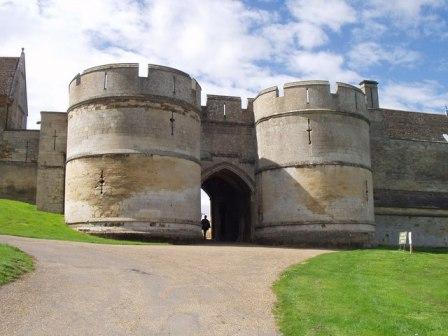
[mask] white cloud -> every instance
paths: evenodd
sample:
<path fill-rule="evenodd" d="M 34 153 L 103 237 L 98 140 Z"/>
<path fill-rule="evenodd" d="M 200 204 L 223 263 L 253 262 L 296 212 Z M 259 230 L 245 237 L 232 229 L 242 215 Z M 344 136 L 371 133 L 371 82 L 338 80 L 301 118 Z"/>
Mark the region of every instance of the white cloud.
<path fill-rule="evenodd" d="M 437 34 L 441 36 L 446 36 L 446 31 L 447 25 L 444 17 L 439 16 L 437 9 L 446 7 L 448 4 L 448 0 L 397 0 L 393 1 L 387 0 L 372 0 L 365 3 L 364 9 L 361 14 L 365 23 L 366 30 L 372 24 L 379 20 L 386 22 L 397 29 L 404 30 L 407 35 L 424 35 Z M 397 33 L 392 30 L 391 33 Z"/>
<path fill-rule="evenodd" d="M 306 79 L 311 79 L 334 80 L 351 83 L 360 81 L 361 77 L 358 73 L 344 68 L 344 57 L 338 54 L 329 52 L 319 52 L 315 53 L 307 52 L 298 52 L 291 57 L 289 66 L 291 70 L 303 73 Z"/>
<path fill-rule="evenodd" d="M 367 3 L 367 8 L 364 14 L 364 18 L 382 17 L 386 15 L 395 17 L 403 21 L 406 20 L 419 20 L 422 16 L 422 12 L 424 7 L 440 7 L 446 4 L 446 0 L 397 0 L 393 1 L 387 0 L 372 0 Z"/>
<path fill-rule="evenodd" d="M 421 57 L 420 53 L 399 46 L 397 47 L 386 48 L 375 42 L 363 42 L 365 43 L 360 43 L 353 47 L 348 54 L 349 59 L 352 66 L 361 67 L 367 67 L 385 62 L 394 65 L 413 66 Z"/>
<path fill-rule="evenodd" d="M 289 34 L 292 34 L 297 41 L 299 46 L 306 49 L 311 49 L 323 45 L 329 40 L 325 29 L 329 29 L 338 32 L 342 26 L 356 21 L 356 14 L 354 9 L 342 0 L 316 0 L 312 1 L 300 0 L 288 0 L 287 7 L 298 22 L 285 26 L 285 30 L 287 29 Z"/>
<path fill-rule="evenodd" d="M 380 106 L 386 108 L 434 113 L 443 113 L 444 108 L 448 101 L 448 91 L 435 81 L 421 81 L 423 82 L 405 83 L 390 82 L 383 87 L 380 86 Z"/>
<path fill-rule="evenodd" d="M 20 54 L 20 47 L 25 47 L 30 111 L 29 126 L 34 128 L 41 110 L 65 110 L 67 106 L 67 87 L 70 80 L 79 72 L 88 67 L 104 63 L 123 62 L 157 63 L 175 67 L 190 73 L 199 80 L 205 92 L 211 87 L 219 93 L 232 89 L 233 94 L 242 93 L 252 96 L 271 78 L 276 81 L 277 76 L 268 69 L 256 65 L 256 61 L 269 58 L 272 52 L 269 40 L 257 33 L 257 29 L 270 20 L 269 13 L 246 8 L 240 1 L 154 0 L 145 7 L 141 2 L 128 0 L 89 0 L 88 11 L 84 2 L 72 0 L 58 0 L 38 1 L 20 0 L 12 2 L 0 0 L 0 29 L 9 33 L 0 35 L 0 54 L 13 56 Z"/>
<path fill-rule="evenodd" d="M 290 0 L 286 3 L 294 16 L 301 21 L 316 25 L 316 26 L 327 27 L 335 31 L 337 31 L 345 24 L 356 22 L 356 13 L 354 9 L 343 0 L 315 0 L 311 1 L 305 0 Z"/>
<path fill-rule="evenodd" d="M 322 28 L 308 22 L 302 22 L 295 25 L 296 31 L 296 37 L 300 46 L 306 49 L 310 49 L 324 44 L 328 41 L 328 37 Z"/>

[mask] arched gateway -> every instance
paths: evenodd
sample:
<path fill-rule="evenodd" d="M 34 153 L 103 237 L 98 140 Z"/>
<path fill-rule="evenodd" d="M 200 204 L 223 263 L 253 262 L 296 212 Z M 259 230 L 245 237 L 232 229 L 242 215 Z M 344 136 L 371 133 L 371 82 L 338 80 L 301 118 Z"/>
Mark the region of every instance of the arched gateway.
<path fill-rule="evenodd" d="M 204 171 L 202 175 L 202 189 L 209 195 L 211 203 L 211 220 L 213 225 L 212 238 L 217 241 L 250 241 L 253 236 L 253 225 L 252 214 L 254 207 L 254 182 L 244 172 L 229 164 L 223 163 Z"/>

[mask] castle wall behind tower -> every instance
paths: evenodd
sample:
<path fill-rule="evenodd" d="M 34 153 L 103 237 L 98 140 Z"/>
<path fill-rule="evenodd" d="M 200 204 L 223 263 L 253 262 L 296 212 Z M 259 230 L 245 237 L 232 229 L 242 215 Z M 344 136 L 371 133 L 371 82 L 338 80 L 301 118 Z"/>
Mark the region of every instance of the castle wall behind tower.
<path fill-rule="evenodd" d="M 441 135 L 448 132 L 448 118 L 443 115 L 398 111 L 383 109 L 370 109 L 371 127 L 371 144 L 376 227 L 376 239 L 379 244 L 386 245 L 396 245 L 398 241 L 398 235 L 400 231 L 412 231 L 414 244 L 426 246 L 448 246 L 448 144 Z"/>
<path fill-rule="evenodd" d="M 36 195 L 37 162 L 39 146 L 39 130 L 16 130 L 14 131 L 0 131 L 0 198 L 4 198 L 24 201 L 34 203 Z"/>
<path fill-rule="evenodd" d="M 36 204 L 39 210 L 61 213 L 64 213 L 64 198 L 65 168 L 67 137 L 67 113 L 63 112 L 41 112 L 41 127 L 39 145 Z"/>

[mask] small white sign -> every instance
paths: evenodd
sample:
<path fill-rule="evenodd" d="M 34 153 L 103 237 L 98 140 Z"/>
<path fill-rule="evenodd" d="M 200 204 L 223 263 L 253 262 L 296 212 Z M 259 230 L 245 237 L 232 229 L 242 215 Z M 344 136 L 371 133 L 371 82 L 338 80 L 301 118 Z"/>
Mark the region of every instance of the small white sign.
<path fill-rule="evenodd" d="M 400 232 L 399 235 L 399 245 L 406 245 L 407 240 L 408 232 Z"/>

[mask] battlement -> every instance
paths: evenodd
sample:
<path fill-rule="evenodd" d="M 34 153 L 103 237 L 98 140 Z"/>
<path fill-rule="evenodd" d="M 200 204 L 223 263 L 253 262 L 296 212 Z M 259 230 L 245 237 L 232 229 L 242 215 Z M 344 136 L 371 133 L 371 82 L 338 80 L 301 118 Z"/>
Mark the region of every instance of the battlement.
<path fill-rule="evenodd" d="M 70 107 L 89 100 L 100 98 L 153 96 L 160 97 L 164 97 L 175 100 L 179 100 L 194 106 L 199 109 L 201 105 L 201 88 L 195 79 L 186 73 L 173 68 L 157 65 L 149 64 L 147 69 L 149 73 L 144 77 L 139 76 L 139 65 L 136 63 L 118 63 L 116 64 L 109 64 L 92 67 L 75 76 L 69 85 L 69 103 Z"/>
<path fill-rule="evenodd" d="M 254 121 L 253 115 L 252 104 L 252 99 L 249 98 L 248 101 L 247 109 L 242 109 L 242 101 L 241 97 L 232 96 L 212 95 L 207 95 L 207 99 L 206 106 L 204 110 L 203 118 L 207 120 L 214 121 L 230 122 L 251 123 Z"/>
<path fill-rule="evenodd" d="M 302 81 L 287 83 L 283 85 L 284 93 L 283 97 L 279 95 L 279 91 L 277 86 L 272 87 L 262 90 L 253 101 L 256 121 L 274 115 L 288 113 L 298 111 L 307 111 L 320 110 L 340 112 L 353 113 L 368 117 L 366 106 L 365 96 L 361 89 L 348 84 L 337 82 L 336 92 L 332 93 L 330 89 L 330 82 L 317 80 L 313 81 Z"/>

